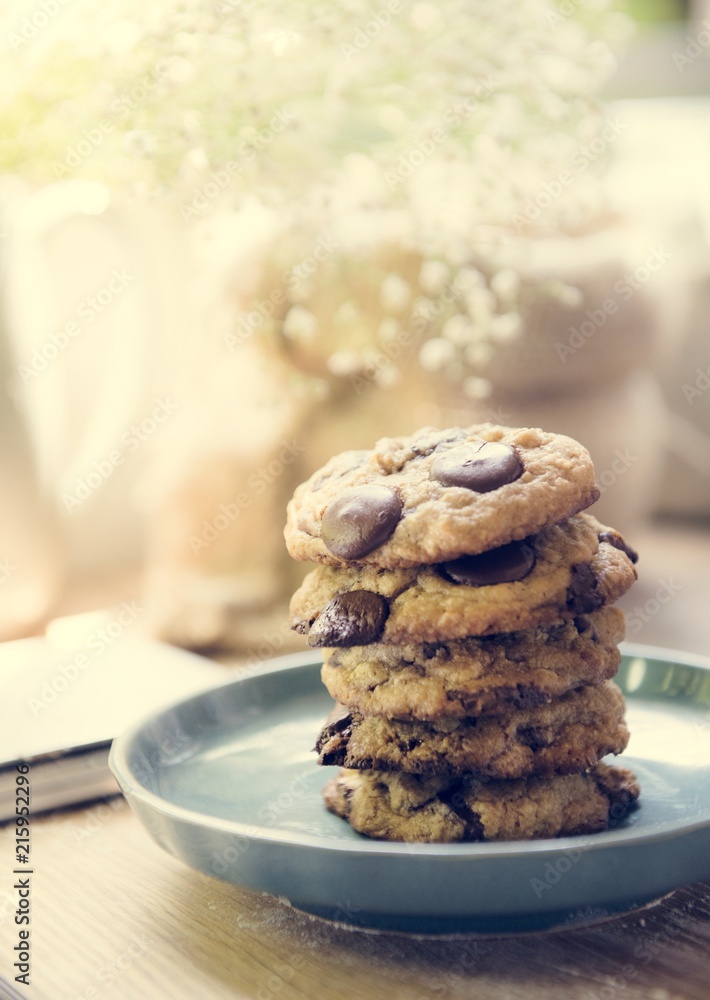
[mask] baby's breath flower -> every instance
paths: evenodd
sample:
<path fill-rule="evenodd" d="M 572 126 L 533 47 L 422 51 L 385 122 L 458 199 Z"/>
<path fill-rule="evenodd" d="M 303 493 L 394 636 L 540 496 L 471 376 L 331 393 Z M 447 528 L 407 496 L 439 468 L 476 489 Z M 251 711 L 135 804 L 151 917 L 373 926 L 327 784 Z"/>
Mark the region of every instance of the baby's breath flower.
<path fill-rule="evenodd" d="M 427 340 L 422 346 L 419 353 L 419 360 L 422 367 L 425 371 L 431 372 L 435 372 L 444 368 L 454 360 L 456 353 L 454 345 L 448 340 L 439 337 Z"/>
<path fill-rule="evenodd" d="M 538 207 L 547 182 L 572 166 L 575 151 L 599 138 L 605 126 L 604 108 L 593 98 L 614 66 L 611 47 L 627 30 L 608 0 L 587 0 L 562 15 L 558 0 L 415 0 L 380 23 L 369 0 L 288 2 L 251 0 L 116 0 L 111 4 L 68 3 L 46 33 L 26 45 L 10 21 L 0 37 L 8 42 L 0 64 L 0 169 L 40 183 L 67 176 L 120 185 L 143 197 L 172 199 L 197 240 L 200 222 L 262 205 L 284 221 L 266 242 L 254 231 L 259 260 L 288 287 L 289 311 L 261 326 L 296 341 L 316 341 L 330 375 L 347 378 L 371 359 L 379 387 L 392 386 L 401 375 L 385 350 L 416 324 L 420 366 L 460 380 L 469 398 L 486 399 L 492 386 L 480 373 L 497 349 L 523 335 L 519 280 L 527 240 L 537 233 L 553 235 L 582 229 L 605 205 L 600 180 L 607 158 L 602 154 L 543 210 Z M 583 300 L 578 288 L 551 281 L 541 291 L 572 309 Z M 347 268 L 355 260 L 366 294 L 356 302 Z M 310 395 L 330 392 L 326 379 L 298 384 Z M 325 259 L 313 254 L 324 235 L 336 246 Z M 326 287 L 330 318 L 319 325 L 320 299 Z M 243 229 L 230 238 L 244 250 Z"/>
<path fill-rule="evenodd" d="M 333 353 L 327 360 L 327 366 L 330 373 L 336 376 L 346 377 L 356 373 L 361 369 L 363 364 L 361 356 L 356 352 L 352 350 L 343 350 Z"/>
<path fill-rule="evenodd" d="M 382 304 L 387 311 L 393 313 L 401 313 L 407 306 L 411 298 L 411 288 L 408 282 L 399 276 L 394 274 L 389 274 L 383 281 L 381 287 L 381 300 Z"/>
<path fill-rule="evenodd" d="M 315 337 L 317 330 L 317 323 L 316 318 L 311 311 L 298 305 L 293 305 L 289 310 L 285 317 L 283 324 L 283 333 L 288 339 L 297 340 L 311 340 Z"/>
<path fill-rule="evenodd" d="M 492 384 L 486 379 L 474 376 L 469 376 L 464 379 L 463 386 L 464 391 L 469 398 L 476 400 L 482 400 L 490 397 L 492 390 Z"/>
<path fill-rule="evenodd" d="M 419 276 L 419 284 L 423 291 L 429 294 L 436 295 L 441 292 L 449 278 L 450 274 L 450 270 L 447 264 L 439 260 L 425 260 L 422 264 Z"/>

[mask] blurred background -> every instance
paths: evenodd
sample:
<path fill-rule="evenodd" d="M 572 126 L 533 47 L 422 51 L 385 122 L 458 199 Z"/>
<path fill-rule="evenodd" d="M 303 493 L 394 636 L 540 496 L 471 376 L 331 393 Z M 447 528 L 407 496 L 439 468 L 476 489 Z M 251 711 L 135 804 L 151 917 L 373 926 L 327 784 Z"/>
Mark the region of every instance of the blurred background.
<path fill-rule="evenodd" d="M 273 1 L 16 0 L 3 5 L 0 27 L 0 640 L 41 632 L 50 619 L 136 601 L 131 627 L 190 648 L 265 658 L 295 646 L 284 621 L 286 600 L 303 570 L 290 564 L 282 543 L 285 505 L 294 488 L 334 452 L 414 429 L 488 420 L 570 433 L 591 449 L 602 493 L 597 516 L 620 529 L 641 552 L 640 583 L 626 599 L 630 640 L 707 652 L 710 538 L 710 2 L 662 0 L 612 4 L 603 0 Z"/>

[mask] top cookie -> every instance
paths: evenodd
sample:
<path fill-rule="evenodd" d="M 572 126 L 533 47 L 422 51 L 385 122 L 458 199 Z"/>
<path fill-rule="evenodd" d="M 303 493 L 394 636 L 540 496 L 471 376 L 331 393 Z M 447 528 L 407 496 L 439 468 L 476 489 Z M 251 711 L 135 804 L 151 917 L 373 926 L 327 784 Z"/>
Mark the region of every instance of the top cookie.
<path fill-rule="evenodd" d="M 451 560 L 482 552 L 528 536 L 573 515 L 594 503 L 600 497 L 589 452 L 572 438 L 535 429 L 514 429 L 488 424 L 444 430 L 425 428 L 408 437 L 381 439 L 371 451 L 350 451 L 336 456 L 297 489 L 289 505 L 285 535 L 288 551 L 294 558 L 338 565 L 367 564 L 385 568 L 408 567 Z"/>

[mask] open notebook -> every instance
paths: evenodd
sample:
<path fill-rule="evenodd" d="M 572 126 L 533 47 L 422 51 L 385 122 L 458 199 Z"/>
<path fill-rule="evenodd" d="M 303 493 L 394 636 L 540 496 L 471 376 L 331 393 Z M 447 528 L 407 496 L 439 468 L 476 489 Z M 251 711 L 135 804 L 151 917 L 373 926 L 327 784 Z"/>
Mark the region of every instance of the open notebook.
<path fill-rule="evenodd" d="M 88 633 L 72 648 L 44 637 L 0 644 L 0 823 L 14 816 L 16 763 L 29 762 L 31 783 L 31 812 L 36 813 L 120 792 L 107 764 L 111 739 L 151 712 L 191 694 L 229 681 L 231 670 L 203 658 L 158 642 L 137 638 L 120 637 L 104 644 L 97 633 Z"/>

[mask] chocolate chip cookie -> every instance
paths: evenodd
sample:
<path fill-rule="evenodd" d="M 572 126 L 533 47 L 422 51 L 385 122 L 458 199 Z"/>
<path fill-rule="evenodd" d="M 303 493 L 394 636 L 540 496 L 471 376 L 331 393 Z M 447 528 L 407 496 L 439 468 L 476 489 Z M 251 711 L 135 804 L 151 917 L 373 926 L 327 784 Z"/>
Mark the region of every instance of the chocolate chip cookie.
<path fill-rule="evenodd" d="M 408 437 L 381 439 L 371 451 L 346 452 L 336 456 L 297 489 L 289 505 L 285 534 L 288 550 L 294 558 L 341 566 L 365 564 L 389 569 L 447 562 L 521 540 L 573 515 L 595 502 L 599 495 L 589 454 L 579 443 L 567 437 L 534 429 L 515 429 L 483 424 L 441 431 L 427 427 Z"/>
<path fill-rule="evenodd" d="M 321 565 L 309 574 L 291 600 L 291 626 L 308 636 L 309 646 L 350 646 L 374 643 L 438 642 L 470 636 L 481 636 L 559 623 L 567 618 L 587 614 L 619 599 L 637 579 L 634 563 L 637 556 L 618 533 L 604 527 L 590 514 L 579 514 L 536 534 L 494 550 L 437 564 L 387 570 L 367 565 L 340 567 Z"/>
<path fill-rule="evenodd" d="M 503 715 L 458 719 L 442 718 L 431 722 L 394 720 L 379 716 L 367 716 L 337 705 L 316 742 L 320 765 L 342 765 L 347 768 L 400 771 L 417 774 L 471 775 L 500 779 L 575 773 L 588 769 L 609 753 L 619 754 L 626 748 L 629 736 L 624 720 L 624 699 L 616 685 L 610 681 L 597 686 L 586 686 L 548 703 L 529 709 L 513 711 Z"/>
<path fill-rule="evenodd" d="M 614 676 L 622 658 L 616 644 L 624 639 L 624 615 L 617 607 L 607 607 L 586 616 L 578 615 L 559 625 L 478 638 L 468 638 L 446 642 L 401 645 L 376 643 L 360 647 L 327 650 L 321 677 L 332 698 L 363 714 L 380 715 L 405 720 L 458 719 L 533 707 L 559 697 L 584 684 L 597 684 Z"/>
<path fill-rule="evenodd" d="M 486 780 L 474 777 L 420 776 L 394 772 L 343 770 L 324 788 L 326 806 L 335 814 L 344 818 L 360 833 L 373 838 L 397 841 L 432 843 L 464 841 L 538 839 L 598 832 L 623 819 L 638 798 L 639 787 L 631 771 L 599 763 L 589 772 L 547 778 L 537 777 L 507 781 Z"/>

